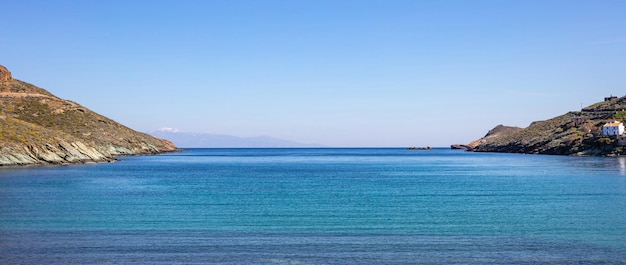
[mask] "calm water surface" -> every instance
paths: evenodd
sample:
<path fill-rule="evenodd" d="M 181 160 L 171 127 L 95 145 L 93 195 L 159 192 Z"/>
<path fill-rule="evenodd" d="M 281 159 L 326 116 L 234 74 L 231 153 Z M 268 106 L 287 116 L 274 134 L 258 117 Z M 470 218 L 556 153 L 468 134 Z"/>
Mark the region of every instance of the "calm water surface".
<path fill-rule="evenodd" d="M 5 264 L 208 264 L 487 264 L 626 264 L 626 159 L 477 153 L 440 149 L 429 151 L 412 151 L 401 149 L 191 149 L 181 153 L 123 158 L 118 163 L 36 168 L 0 168 L 0 263 Z"/>

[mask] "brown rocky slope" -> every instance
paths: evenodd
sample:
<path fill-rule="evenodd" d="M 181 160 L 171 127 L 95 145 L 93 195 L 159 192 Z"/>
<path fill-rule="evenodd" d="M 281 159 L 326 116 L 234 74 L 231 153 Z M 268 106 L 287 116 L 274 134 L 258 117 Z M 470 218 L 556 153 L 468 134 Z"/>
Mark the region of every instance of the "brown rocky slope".
<path fill-rule="evenodd" d="M 5 67 L 0 65 L 0 166 L 60 164 L 114 161 L 116 156 L 126 155 L 152 154 L 175 151 L 176 147 L 169 141 L 135 131 L 88 109 L 74 102 L 59 98 L 45 90 L 25 82 L 12 78 L 11 74 Z"/>
<path fill-rule="evenodd" d="M 466 149 L 471 151 L 484 152 L 496 152 L 563 155 L 615 156 L 626 155 L 626 146 L 621 146 L 615 136 L 602 136 L 602 127 L 605 123 L 615 120 L 622 121 L 626 120 L 626 97 L 610 97 L 601 102 L 592 105 L 575 112 L 571 112 L 547 120 L 534 122 L 526 128 L 508 127 L 500 125 L 489 132 L 486 136 L 467 145 L 458 145 L 453 147 Z"/>

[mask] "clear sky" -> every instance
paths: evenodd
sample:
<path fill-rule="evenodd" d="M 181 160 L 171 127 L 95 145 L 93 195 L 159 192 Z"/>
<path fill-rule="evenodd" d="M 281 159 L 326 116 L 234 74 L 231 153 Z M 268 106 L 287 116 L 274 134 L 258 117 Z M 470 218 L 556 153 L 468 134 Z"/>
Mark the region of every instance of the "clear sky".
<path fill-rule="evenodd" d="M 62 1 L 3 1 L 0 5 L 0 63 L 12 71 L 14 77 L 38 85 L 63 98 L 72 100 L 137 130 L 149 132 L 165 126 L 191 132 L 208 132 L 246 137 L 264 135 L 295 141 L 333 146 L 443 146 L 475 140 L 498 124 L 526 127 L 531 121 L 547 119 L 598 101 L 609 95 L 626 96 L 626 1 L 528 0 L 456 1 L 342 0 L 162 1 L 152 0 Z"/>

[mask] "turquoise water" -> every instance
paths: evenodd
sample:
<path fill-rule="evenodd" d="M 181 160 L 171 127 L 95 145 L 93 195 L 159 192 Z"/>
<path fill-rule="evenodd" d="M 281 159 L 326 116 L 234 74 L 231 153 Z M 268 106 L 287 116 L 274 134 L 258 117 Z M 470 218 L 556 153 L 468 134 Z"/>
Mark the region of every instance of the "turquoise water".
<path fill-rule="evenodd" d="M 429 151 L 413 151 L 402 149 L 191 149 L 180 153 L 123 158 L 117 163 L 35 168 L 0 168 L 0 264 L 62 264 L 143 263 L 182 264 L 413 264 L 417 263 L 464 264 L 504 263 L 509 264 L 626 263 L 626 159 L 478 153 L 441 149 Z"/>

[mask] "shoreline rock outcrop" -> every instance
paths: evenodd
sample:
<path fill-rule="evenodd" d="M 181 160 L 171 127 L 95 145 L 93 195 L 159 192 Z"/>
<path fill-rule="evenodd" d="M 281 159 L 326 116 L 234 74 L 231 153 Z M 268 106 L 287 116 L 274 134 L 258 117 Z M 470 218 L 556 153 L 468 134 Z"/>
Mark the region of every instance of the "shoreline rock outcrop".
<path fill-rule="evenodd" d="M 0 166 L 67 164 L 115 161 L 117 156 L 126 155 L 132 155 L 155 154 L 176 151 L 174 144 L 166 140 L 154 137 L 147 134 L 135 131 L 112 120 L 96 113 L 74 102 L 57 97 L 45 90 L 13 78 L 11 74 L 5 67 L 0 65 Z"/>

